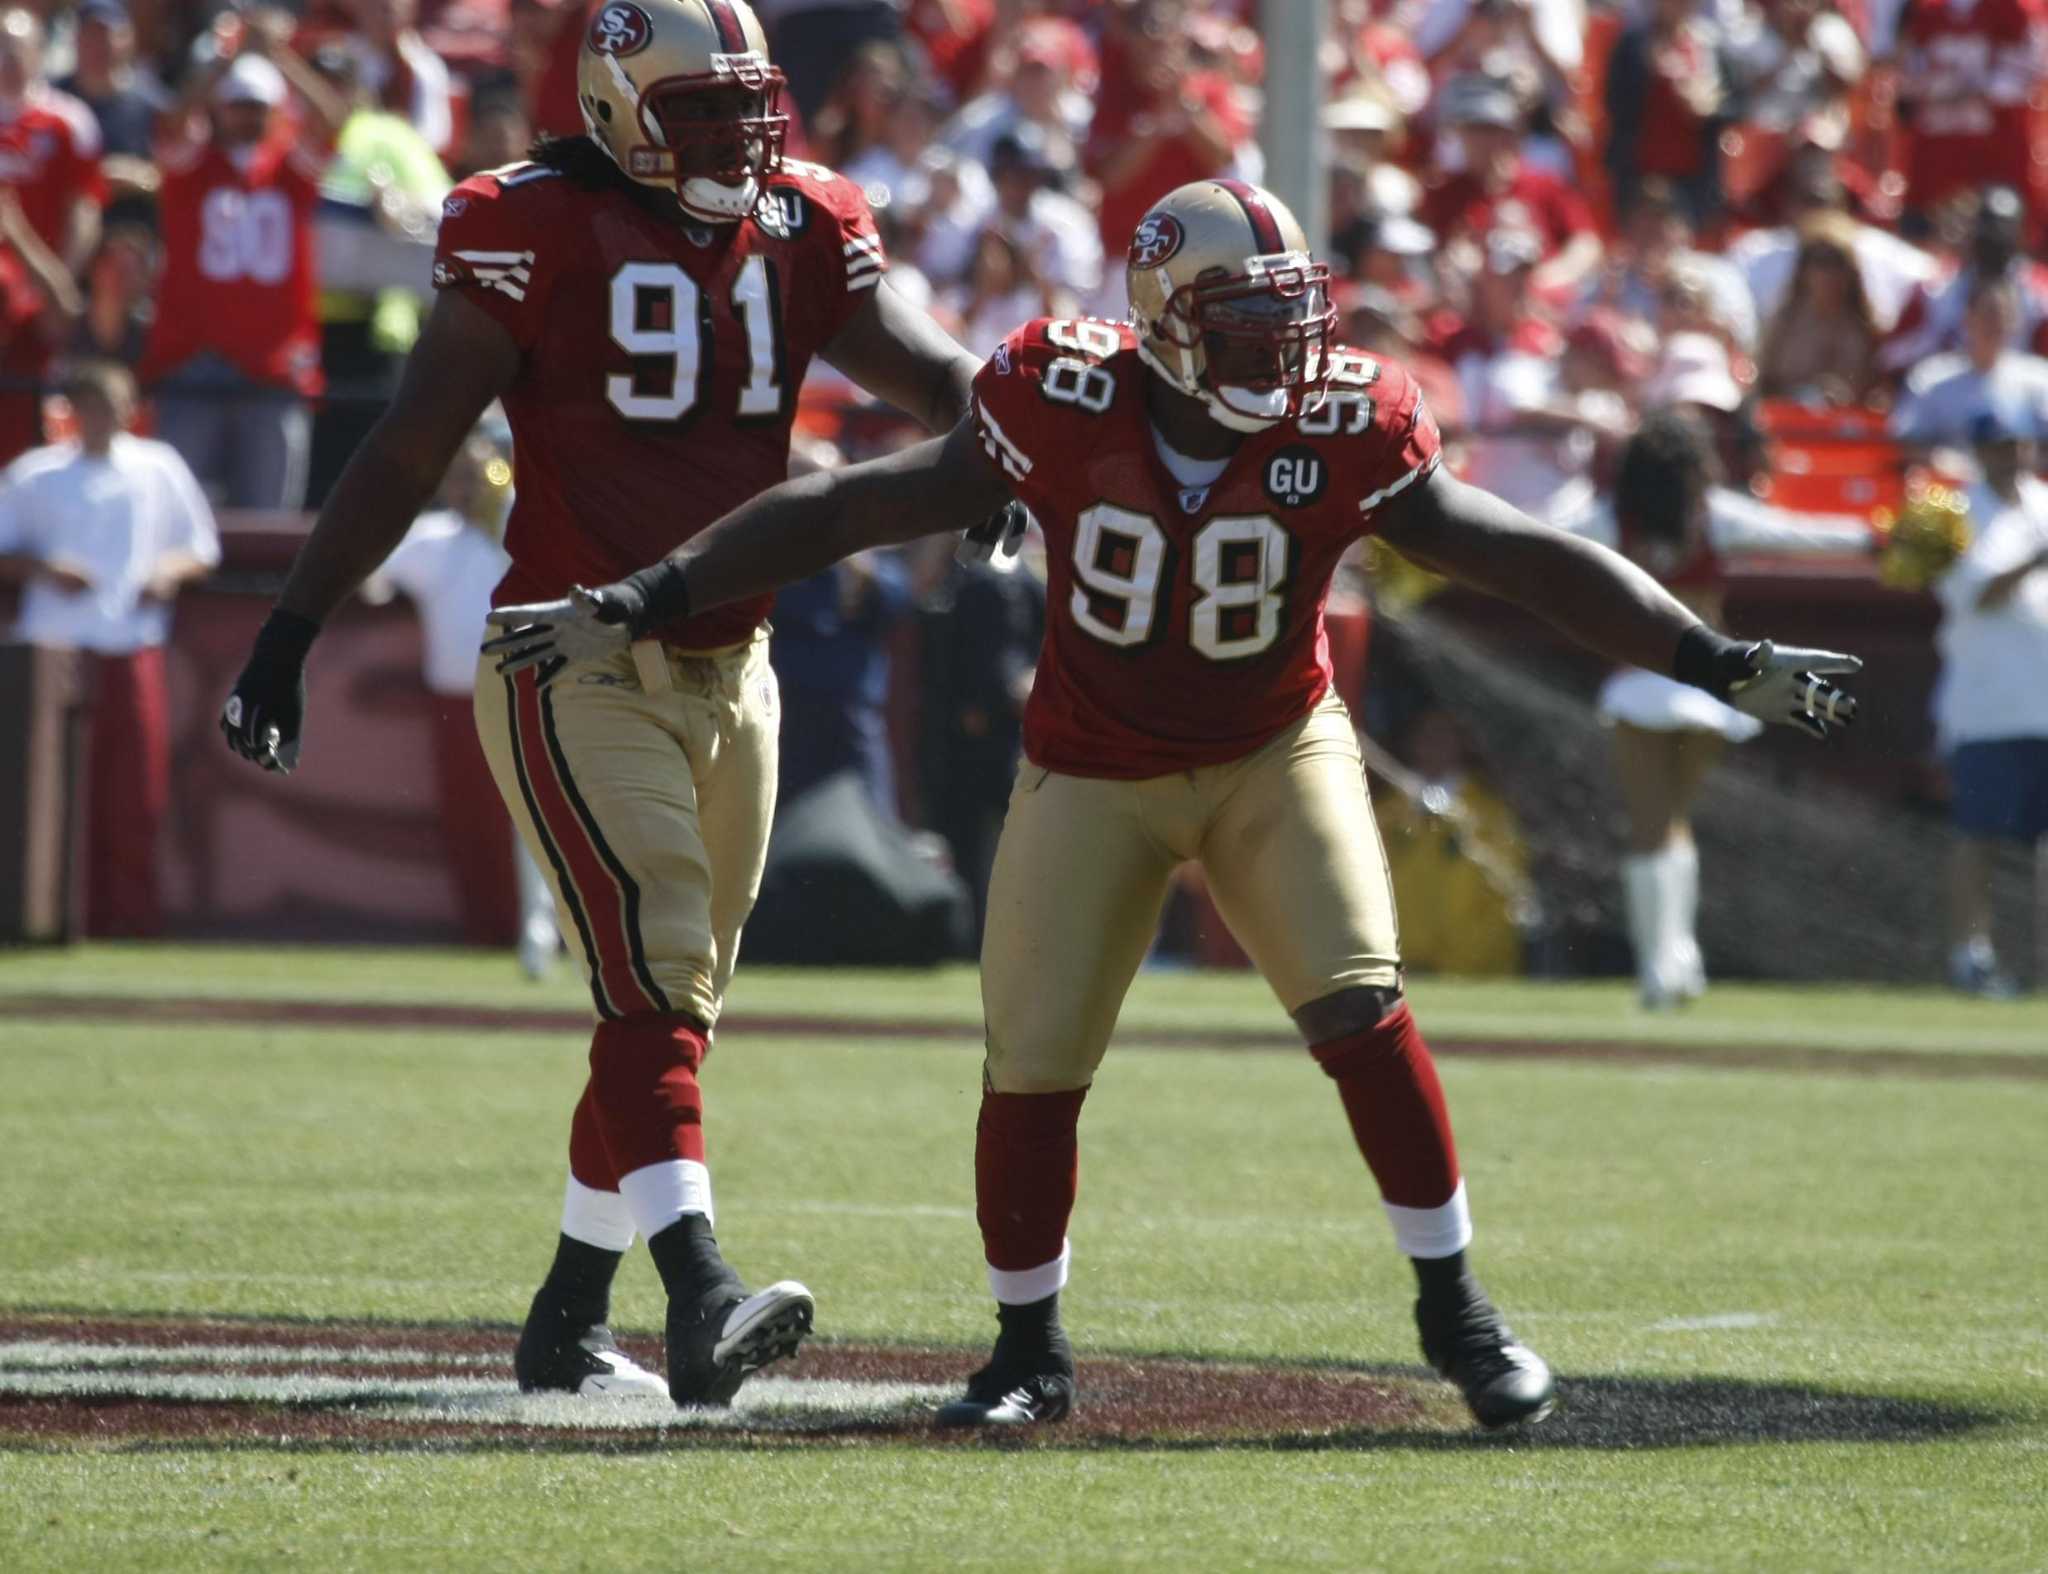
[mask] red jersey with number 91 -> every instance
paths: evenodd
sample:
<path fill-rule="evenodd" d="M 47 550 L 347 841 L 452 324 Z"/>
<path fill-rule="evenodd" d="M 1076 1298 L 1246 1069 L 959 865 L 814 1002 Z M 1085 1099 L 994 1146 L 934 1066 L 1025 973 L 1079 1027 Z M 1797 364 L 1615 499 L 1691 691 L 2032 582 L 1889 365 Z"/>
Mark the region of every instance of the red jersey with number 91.
<path fill-rule="evenodd" d="M 1414 381 L 1399 367 L 1339 348 L 1328 399 L 1315 410 L 1244 439 L 1222 474 L 1206 487 L 1184 488 L 1161 459 L 1144 400 L 1147 377 L 1130 329 L 1105 322 L 1040 320 L 1012 333 L 976 376 L 974 413 L 985 451 L 1041 524 L 1048 552 L 1048 632 L 1025 718 L 1024 752 L 1037 765 L 1083 776 L 1138 779 L 1241 758 L 1310 711 L 1330 687 L 1331 667 L 1322 611 L 1344 549 L 1371 530 L 1374 510 L 1437 468 L 1441 439 Z"/>
<path fill-rule="evenodd" d="M 434 272 L 437 288 L 459 290 L 507 329 L 523 353 L 523 366 L 502 400 L 514 434 L 515 500 L 505 535 L 512 566 L 495 594 L 496 605 L 559 598 L 573 586 L 607 583 L 657 560 L 714 520 L 785 477 L 796 393 L 808 364 L 881 279 L 884 262 L 870 211 L 858 187 L 827 170 L 791 161 L 767 181 L 755 214 L 736 224 L 709 226 L 656 214 L 622 190 L 585 188 L 546 165 L 526 164 L 472 176 L 444 204 Z M 722 607 L 659 631 L 664 641 L 688 649 L 711 649 L 748 639 L 773 599 L 764 597 Z"/>

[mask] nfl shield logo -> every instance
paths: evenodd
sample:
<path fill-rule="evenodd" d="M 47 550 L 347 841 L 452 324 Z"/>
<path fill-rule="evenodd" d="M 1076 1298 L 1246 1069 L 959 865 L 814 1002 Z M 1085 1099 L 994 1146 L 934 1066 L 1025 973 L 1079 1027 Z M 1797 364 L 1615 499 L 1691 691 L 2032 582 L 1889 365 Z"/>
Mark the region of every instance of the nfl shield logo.
<path fill-rule="evenodd" d="M 1184 513 L 1190 515 L 1200 512 L 1206 502 L 1210 488 L 1205 486 L 1198 488 L 1184 488 L 1178 494 L 1178 501 Z"/>

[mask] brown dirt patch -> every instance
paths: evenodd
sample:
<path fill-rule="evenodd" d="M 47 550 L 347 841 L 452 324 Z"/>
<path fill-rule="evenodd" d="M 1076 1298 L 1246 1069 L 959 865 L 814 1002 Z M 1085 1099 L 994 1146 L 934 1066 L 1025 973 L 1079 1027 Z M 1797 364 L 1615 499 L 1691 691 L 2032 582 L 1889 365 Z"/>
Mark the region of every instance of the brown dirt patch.
<path fill-rule="evenodd" d="M 583 1010 L 455 1004 L 150 997 L 100 998 L 26 994 L 0 997 L 0 1019 L 29 1019 L 377 1030 L 588 1033 L 593 1019 Z M 1990 1053 L 1933 1053 L 1893 1049 L 1833 1049 L 1767 1044 L 1684 1045 L 1630 1040 L 1493 1040 L 1431 1035 L 1432 1051 L 1453 1058 L 1568 1061 L 1602 1065 L 1777 1071 L 1804 1075 L 1897 1076 L 1944 1080 L 2048 1081 L 2048 1058 Z M 979 1027 L 944 1021 L 730 1014 L 720 1024 L 726 1034 L 980 1041 Z M 1298 1040 L 1284 1033 L 1236 1029 L 1131 1030 L 1125 1036 L 1131 1046 L 1302 1051 Z"/>

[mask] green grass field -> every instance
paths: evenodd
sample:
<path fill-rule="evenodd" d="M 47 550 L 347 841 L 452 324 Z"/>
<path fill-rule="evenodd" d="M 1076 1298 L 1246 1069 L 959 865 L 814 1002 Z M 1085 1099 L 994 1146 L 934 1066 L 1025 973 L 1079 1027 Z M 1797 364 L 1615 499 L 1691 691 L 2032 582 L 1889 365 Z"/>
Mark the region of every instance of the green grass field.
<path fill-rule="evenodd" d="M 1619 985 L 1420 985 L 1414 996 L 1437 1037 L 1670 1043 L 1668 1064 L 1624 1065 L 1550 1057 L 1441 1058 L 1479 1227 L 1473 1259 L 1516 1327 L 1561 1373 L 1563 1414 L 1514 1439 L 1368 1429 L 1123 1446 L 899 1444 L 341 1448 L 26 1441 L 0 1449 L 0 1568 L 1034 1569 L 2015 1570 L 2048 1568 L 2048 1005 L 1971 1003 L 1929 993 L 1722 988 L 1682 1017 L 1645 1018 Z M 587 1045 L 576 1033 L 160 1023 L 93 1003 L 200 997 L 577 1007 L 573 982 L 527 987 L 506 961 L 430 952 L 91 948 L 0 954 L 0 1312 L 359 1319 L 513 1327 L 547 1258 L 555 1224 L 562 1134 Z M 1189 1029 L 1285 1030 L 1262 986 L 1243 976 L 1146 974 L 1088 1107 L 1068 1321 L 1084 1359 L 1115 1352 L 1415 1370 L 1409 1284 L 1328 1085 L 1301 1053 L 1173 1047 Z M 818 1294 L 822 1339 L 981 1349 L 991 1331 L 972 1213 L 970 1151 L 978 1082 L 973 975 L 742 973 L 734 1014 L 952 1024 L 926 1037 L 729 1031 L 707 1069 L 722 1243 L 753 1279 L 799 1273 Z M 1894 1070 L 1687 1065 L 1684 1051 L 1714 1047 L 1901 1051 Z M 659 1290 L 643 1253 L 622 1273 L 614 1320 L 629 1330 L 659 1327 Z M 1949 1078 L 1945 1056 L 2010 1059 Z M 9 1011 L 57 995 L 82 1015 Z"/>

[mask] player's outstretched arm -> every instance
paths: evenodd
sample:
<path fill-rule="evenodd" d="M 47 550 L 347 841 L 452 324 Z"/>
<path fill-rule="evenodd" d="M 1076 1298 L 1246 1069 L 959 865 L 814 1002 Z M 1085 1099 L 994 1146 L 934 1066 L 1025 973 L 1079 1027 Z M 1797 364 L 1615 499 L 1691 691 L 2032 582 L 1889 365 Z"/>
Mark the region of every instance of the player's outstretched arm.
<path fill-rule="evenodd" d="M 294 563 L 283 591 L 222 710 L 221 727 L 231 750 L 267 769 L 288 773 L 297 762 L 304 707 L 303 663 L 324 619 L 386 559 L 432 495 L 454 454 L 483 411 L 518 373 L 520 352 L 508 331 L 456 290 L 439 293 L 393 402 L 350 459 Z"/>
<path fill-rule="evenodd" d="M 501 656 L 500 671 L 599 657 L 690 615 L 805 579 L 860 551 L 954 530 L 1004 507 L 1011 498 L 1007 482 L 982 452 L 981 439 L 970 421 L 963 421 L 945 436 L 860 465 L 797 477 L 764 492 L 709 526 L 662 561 L 608 586 L 578 589 L 561 601 L 494 609 L 487 620 L 501 632 L 482 647 Z"/>
<path fill-rule="evenodd" d="M 1854 718 L 1855 700 L 1826 679 L 1858 672 L 1862 663 L 1855 656 L 1730 639 L 1709 628 L 1648 574 L 1611 549 L 1544 525 L 1487 492 L 1438 472 L 1381 508 L 1373 520 L 1379 536 L 1424 567 L 1524 607 L 1573 639 L 1618 662 L 1676 676 L 1763 720 L 1796 725 L 1817 736 Z"/>
<path fill-rule="evenodd" d="M 971 405 L 971 385 L 981 363 L 930 318 L 898 295 L 884 277 L 825 348 L 822 357 L 868 392 L 908 414 L 936 435 L 948 432 L 964 417 Z"/>

